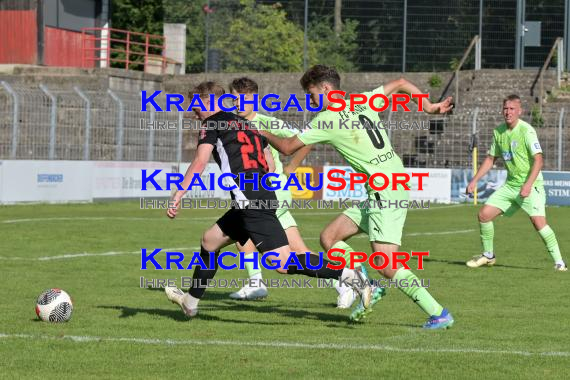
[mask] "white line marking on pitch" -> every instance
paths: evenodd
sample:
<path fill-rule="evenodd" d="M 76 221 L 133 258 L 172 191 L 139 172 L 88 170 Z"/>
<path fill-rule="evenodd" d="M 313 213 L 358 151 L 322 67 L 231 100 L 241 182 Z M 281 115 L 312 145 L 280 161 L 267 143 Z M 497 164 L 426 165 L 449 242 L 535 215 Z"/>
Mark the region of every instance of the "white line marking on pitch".
<path fill-rule="evenodd" d="M 112 256 L 134 254 L 141 254 L 140 248 L 138 251 L 115 251 L 99 253 L 91 253 L 83 252 L 85 253 L 67 254 L 54 256 L 32 257 L 10 257 L 0 256 L 0 260 L 22 260 L 41 261 L 60 260 L 76 258 L 85 257 L 93 257 Z M 183 247 L 181 248 L 164 248 L 163 251 L 168 251 L 189 250 L 197 250 L 201 247 Z"/>
<path fill-rule="evenodd" d="M 141 338 L 111 337 L 83 336 L 73 336 L 73 335 L 58 337 L 54 336 L 22 334 L 10 334 L 0 333 L 0 338 L 8 339 L 12 338 L 42 340 L 40 339 L 53 340 L 68 340 L 79 343 L 98 342 L 119 342 L 149 345 L 187 345 L 220 346 L 259 347 L 276 347 L 290 349 L 316 349 L 335 350 L 339 349 L 360 350 L 370 351 L 368 350 L 410 353 L 432 353 L 483 354 L 487 355 L 494 354 L 520 356 L 547 356 L 570 357 L 570 352 L 558 352 L 554 351 L 540 352 L 536 352 L 517 350 L 494 350 L 470 348 L 405 348 L 387 345 L 369 344 L 351 344 L 317 343 L 313 344 L 307 343 L 272 341 L 265 342 L 259 341 L 255 342 L 224 340 L 184 340 Z"/>
<path fill-rule="evenodd" d="M 0 256 L 0 260 L 9 260 L 13 261 L 22 260 L 41 261 L 60 260 L 85 257 L 115 256 L 120 255 L 137 254 L 141 252 L 140 250 L 136 251 L 114 251 L 98 253 L 87 253 L 89 252 L 67 254 L 54 256 L 32 257 L 12 257 Z M 476 229 L 468 229 L 464 230 L 445 231 L 437 232 L 422 232 L 405 234 L 404 237 L 409 236 L 421 236 L 446 235 L 468 233 L 474 232 Z M 187 249 L 196 250 L 201 247 L 183 247 L 181 248 L 164 248 L 163 251 L 187 250 Z M 368 235 L 362 234 L 352 237 L 359 239 L 368 238 Z M 303 240 L 319 240 L 319 237 L 308 237 Z"/>
<path fill-rule="evenodd" d="M 403 236 L 404 238 L 410 236 L 421 236 L 444 235 L 459 234 L 466 233 L 470 233 L 475 231 L 475 229 L 468 229 L 464 230 L 445 231 L 437 232 L 426 232 L 408 233 L 404 233 Z M 365 238 L 368 239 L 368 235 L 364 234 L 360 234 L 352 237 L 351 238 L 361 239 Z M 317 237 L 307 237 L 303 239 L 306 240 L 318 240 L 321 238 Z"/>
<path fill-rule="evenodd" d="M 167 217 L 158 216 L 156 217 L 150 217 L 146 218 L 140 217 L 57 217 L 35 218 L 12 219 L 6 220 L 0 220 L 0 223 L 8 224 L 38 222 L 61 221 L 99 221 L 114 220 L 137 221 L 151 221 L 155 222 L 161 220 L 167 221 Z M 302 216 L 319 216 L 339 214 L 344 210 L 336 209 L 332 209 L 328 212 L 312 212 L 308 211 L 304 212 L 294 212 L 294 214 Z M 464 207 L 465 205 L 461 204 L 459 205 L 451 205 L 431 208 L 429 209 L 411 209 L 408 211 L 416 211 L 435 210 L 451 208 Z M 184 221 L 185 222 L 216 220 L 219 218 L 214 216 L 212 217 L 195 217 L 185 218 Z"/>

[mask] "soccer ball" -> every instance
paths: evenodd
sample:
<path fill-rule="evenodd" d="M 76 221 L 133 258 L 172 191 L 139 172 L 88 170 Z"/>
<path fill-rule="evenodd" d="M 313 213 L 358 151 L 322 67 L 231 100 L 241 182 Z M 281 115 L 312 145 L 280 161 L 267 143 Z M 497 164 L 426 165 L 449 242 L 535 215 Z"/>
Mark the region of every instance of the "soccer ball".
<path fill-rule="evenodd" d="M 38 317 L 42 320 L 48 322 L 65 322 L 70 320 L 73 309 L 72 301 L 68 293 L 60 289 L 55 288 L 44 291 L 38 298 L 35 310 Z"/>

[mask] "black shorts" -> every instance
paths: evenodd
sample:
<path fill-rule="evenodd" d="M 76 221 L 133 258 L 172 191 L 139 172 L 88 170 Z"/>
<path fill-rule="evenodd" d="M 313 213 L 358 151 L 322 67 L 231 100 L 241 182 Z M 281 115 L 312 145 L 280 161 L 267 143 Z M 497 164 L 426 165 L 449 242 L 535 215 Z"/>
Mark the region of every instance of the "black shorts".
<path fill-rule="evenodd" d="M 288 239 L 277 217 L 274 209 L 229 209 L 216 223 L 224 234 L 243 245 L 250 239 L 251 239 L 259 252 L 266 252 L 283 246 L 288 245 Z"/>

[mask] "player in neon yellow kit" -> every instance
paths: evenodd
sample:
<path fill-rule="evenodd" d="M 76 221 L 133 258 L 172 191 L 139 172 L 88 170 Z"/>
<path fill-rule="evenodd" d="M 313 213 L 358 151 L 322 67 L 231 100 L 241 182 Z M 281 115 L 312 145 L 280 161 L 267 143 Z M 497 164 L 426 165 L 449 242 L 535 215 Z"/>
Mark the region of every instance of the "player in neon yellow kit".
<path fill-rule="evenodd" d="M 347 111 L 335 112 L 325 109 L 330 105 L 326 95 L 331 91 L 340 89 L 340 77 L 334 68 L 316 64 L 302 76 L 301 84 L 305 91 L 311 94 L 311 102 L 317 105 L 322 104 L 322 111 L 311 121 L 311 129 L 307 129 L 302 134 L 284 139 L 262 132 L 272 145 L 283 153 L 288 155 L 306 146 L 318 143 L 330 144 L 343 156 L 356 172 L 369 176 L 380 171 L 392 179 L 391 173 L 401 173 L 405 171 L 402 162 L 393 150 L 385 130 L 378 128 L 379 114 L 367 105 L 357 105 L 354 112 Z M 348 251 L 355 251 L 344 241 L 362 231 L 368 234 L 373 252 L 380 251 L 388 254 L 397 251 L 401 243 L 402 231 L 406 217 L 407 208 L 349 208 L 330 223 L 321 234 L 321 244 L 324 249 L 339 248 Z M 399 288 L 429 316 L 424 328 L 433 329 L 450 327 L 454 321 L 452 315 L 437 302 L 426 289 L 416 285 L 405 288 Z M 374 94 L 383 94 L 387 96 L 398 91 L 412 94 L 420 93 L 419 89 L 405 79 L 399 79 L 364 94 L 369 98 Z M 368 200 L 400 201 L 408 199 L 408 194 L 404 189 L 376 191 L 367 186 Z M 407 280 L 409 284 L 419 280 L 411 271 L 400 267 L 395 270 L 388 267 L 379 272 L 385 277 L 397 280 Z M 445 113 L 452 109 L 451 97 L 440 103 L 434 104 L 424 99 L 424 111 L 428 113 Z M 350 317 L 354 320 L 359 320 L 367 314 L 365 308 L 357 308 Z M 375 106 L 380 108 L 384 102 L 381 98 L 376 98 Z M 382 265 L 382 257 L 376 257 L 377 265 Z M 352 128 L 353 123 L 360 125 L 360 129 Z M 336 98 L 342 98 L 340 94 L 331 95 Z M 333 126 L 326 129 L 324 124 Z M 379 179 L 377 186 L 383 185 Z"/>
<path fill-rule="evenodd" d="M 235 78 L 230 85 L 230 92 L 239 98 L 233 104 L 238 108 L 237 113 L 251 122 L 256 128 L 266 130 L 276 136 L 285 138 L 297 135 L 299 130 L 291 128 L 282 120 L 253 111 L 253 104 L 247 102 L 243 106 L 243 111 L 240 111 L 239 95 L 244 93 L 244 100 L 253 101 L 253 95 L 258 93 L 258 84 L 248 77 Z M 296 252 L 311 252 L 302 238 L 294 218 L 288 209 L 281 207 L 275 211 L 278 219 L 286 233 L 291 249 Z M 292 158 L 289 164 L 284 168 L 280 158 L 280 154 L 276 149 L 270 148 L 275 167 L 273 172 L 280 175 L 275 181 L 280 181 L 282 187 L 286 182 L 288 174 L 295 171 L 312 147 L 308 146 L 299 150 Z M 258 286 L 246 286 L 229 296 L 234 299 L 251 300 L 266 297 L 268 293 L 264 285 Z M 342 309 L 349 308 L 356 298 L 356 293 L 351 287 L 345 286 L 337 283 L 336 287 L 339 294 L 337 301 L 337 307 Z M 246 269 L 250 279 L 257 280 L 262 278 L 261 269 L 254 269 L 253 263 L 247 262 Z M 280 189 L 275 191 L 277 199 L 281 202 L 285 201 L 292 203 L 292 191 Z M 374 287 L 373 292 L 372 304 L 376 303 L 386 291 L 382 288 Z M 236 244 L 240 251 L 251 252 L 257 250 L 250 241 L 243 246 Z"/>
<path fill-rule="evenodd" d="M 503 100 L 503 114 L 505 121 L 494 130 L 493 140 L 487 157 L 476 174 L 467 187 L 467 193 L 471 193 L 475 190 L 478 181 L 492 168 L 497 157 L 502 157 L 508 174 L 506 184 L 493 193 L 479 212 L 480 233 L 484 253 L 474 257 L 466 263 L 468 267 L 475 268 L 485 265 L 490 266 L 494 265 L 496 261 L 493 249 L 494 226 L 492 221 L 499 215 L 511 216 L 521 208 L 529 215 L 531 221 L 546 245 L 548 251 L 555 263 L 554 270 L 559 271 L 567 271 L 567 267 L 562 258 L 555 234 L 547 223 L 545 215 L 545 204 L 546 200 L 541 169 L 543 165 L 543 159 L 542 150 L 536 132 L 532 126 L 519 118 L 522 113 L 521 101 L 519 96 L 511 95 Z"/>

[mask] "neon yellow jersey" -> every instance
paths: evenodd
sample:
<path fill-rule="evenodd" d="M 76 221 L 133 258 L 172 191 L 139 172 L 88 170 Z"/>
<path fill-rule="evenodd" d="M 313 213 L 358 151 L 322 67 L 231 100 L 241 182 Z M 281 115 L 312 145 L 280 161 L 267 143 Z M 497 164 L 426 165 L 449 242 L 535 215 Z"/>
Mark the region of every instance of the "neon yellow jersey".
<path fill-rule="evenodd" d="M 500 124 L 494 131 L 493 140 L 489 150 L 488 154 L 495 157 L 503 157 L 507 171 L 507 183 L 514 186 L 522 186 L 526 181 L 531 170 L 535 155 L 542 152 L 541 148 L 535 129 L 529 124 L 520 119 L 516 125 L 511 131 L 505 123 Z M 541 171 L 536 180 L 540 181 L 544 180 Z"/>
<path fill-rule="evenodd" d="M 392 173 L 405 173 L 404 167 L 400 158 L 394 151 L 386 131 L 381 123 L 380 114 L 370 108 L 368 104 L 355 105 L 355 111 L 346 110 L 339 112 L 327 110 L 320 112 L 311 122 L 311 129 L 304 130 L 298 137 L 306 145 L 321 143 L 332 145 L 356 172 L 363 173 L 370 177 L 373 173 L 382 172 L 392 181 Z M 372 91 L 364 93 L 368 98 L 375 94 L 385 94 L 382 86 Z M 385 103 L 382 99 L 375 99 L 374 105 L 379 108 Z M 376 178 L 375 184 L 382 186 L 384 181 L 380 178 Z M 366 186 L 368 192 L 375 192 L 367 184 Z"/>

